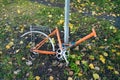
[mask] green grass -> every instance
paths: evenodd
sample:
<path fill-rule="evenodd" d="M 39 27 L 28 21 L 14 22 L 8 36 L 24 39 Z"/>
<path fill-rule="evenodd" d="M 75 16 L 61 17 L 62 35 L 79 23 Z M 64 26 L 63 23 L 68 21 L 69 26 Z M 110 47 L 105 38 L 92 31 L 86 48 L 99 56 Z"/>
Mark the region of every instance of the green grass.
<path fill-rule="evenodd" d="M 64 20 L 64 9 L 62 9 L 58 7 L 52 7 L 43 5 L 36 2 L 32 2 L 28 0 L 19 0 L 21 1 L 16 0 L 12 1 L 13 0 L 1 0 L 0 3 L 0 79 L 8 80 L 17 79 L 26 79 L 31 80 L 35 79 L 34 70 L 36 68 L 42 64 L 41 62 L 39 63 L 36 62 L 33 66 L 28 66 L 26 65 L 26 61 L 24 59 L 25 53 L 29 51 L 27 51 L 23 49 L 19 46 L 20 42 L 20 35 L 24 33 L 29 26 L 33 24 L 36 25 L 40 25 L 49 27 L 53 28 L 57 27 L 61 30 L 63 30 L 63 23 L 57 24 L 61 21 L 59 20 Z M 87 80 L 92 78 L 96 79 L 95 75 L 93 78 L 93 74 L 97 74 L 101 80 L 119 80 L 120 78 L 120 62 L 119 64 L 120 58 L 120 30 L 113 25 L 113 23 L 103 19 L 99 19 L 94 16 L 95 15 L 89 16 L 83 16 L 82 13 L 75 12 L 71 12 L 70 19 L 71 26 L 70 24 L 71 33 L 70 40 L 73 41 L 77 40 L 81 37 L 85 36 L 91 32 L 91 28 L 94 26 L 96 27 L 97 37 L 98 38 L 93 38 L 79 45 L 80 49 L 71 51 L 71 54 L 68 60 L 70 61 L 69 67 L 68 65 L 69 70 L 66 69 L 64 70 L 63 74 L 65 74 L 65 80 L 66 76 L 69 77 L 69 71 L 70 69 L 74 73 L 72 76 L 73 79 Z M 74 1 L 72 1 L 73 5 L 70 6 L 79 10 L 80 10 L 84 8 L 86 9 L 90 6 L 91 10 L 97 12 L 96 15 L 104 11 L 109 15 L 110 12 L 115 10 L 116 9 L 110 10 L 114 7 L 109 5 L 116 4 L 118 4 L 114 2 L 112 3 L 107 0 L 104 0 L 108 2 L 106 5 L 102 2 L 104 6 L 104 9 L 101 8 L 101 6 L 98 1 L 91 0 L 86 3 L 83 1 L 78 4 L 78 2 Z M 9 48 L 11 49 L 5 49 L 9 42 L 13 42 L 13 45 Z M 102 10 L 100 11 L 96 11 L 96 6 Z M 76 61 L 80 61 L 80 65 L 77 64 Z M 95 2 L 95 5 L 90 5 L 93 2 Z M 81 8 L 79 8 L 79 4 L 82 4 Z M 118 13 L 114 12 L 113 13 L 113 14 L 118 15 Z M 90 64 L 92 64 L 94 67 L 91 68 Z M 44 76 L 40 76 L 43 80 Z"/>

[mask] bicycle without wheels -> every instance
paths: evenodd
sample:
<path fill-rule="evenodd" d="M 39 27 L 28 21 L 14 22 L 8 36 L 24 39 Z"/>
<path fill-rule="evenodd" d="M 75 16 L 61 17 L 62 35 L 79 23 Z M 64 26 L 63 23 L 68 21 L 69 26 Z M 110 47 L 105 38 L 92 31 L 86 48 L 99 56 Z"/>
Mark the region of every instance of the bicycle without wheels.
<path fill-rule="evenodd" d="M 92 32 L 84 37 L 73 43 L 73 42 L 68 44 L 62 43 L 60 36 L 60 32 L 59 32 L 58 28 L 54 28 L 56 29 L 51 32 L 50 30 L 50 34 L 47 35 L 47 34 L 38 30 L 31 26 L 30 29 L 31 30 L 27 32 L 20 36 L 26 39 L 28 42 L 29 40 L 30 47 L 30 51 L 34 54 L 43 54 L 50 55 L 55 54 L 58 59 L 60 60 L 64 60 L 66 61 L 66 65 L 70 64 L 69 63 L 67 59 L 69 55 L 69 52 L 70 48 L 77 46 L 81 43 L 88 39 L 92 37 L 96 37 L 96 32 L 94 28 L 92 28 Z M 56 50 L 54 42 L 52 39 L 52 38 L 55 34 L 56 35 L 58 44 L 58 48 Z"/>

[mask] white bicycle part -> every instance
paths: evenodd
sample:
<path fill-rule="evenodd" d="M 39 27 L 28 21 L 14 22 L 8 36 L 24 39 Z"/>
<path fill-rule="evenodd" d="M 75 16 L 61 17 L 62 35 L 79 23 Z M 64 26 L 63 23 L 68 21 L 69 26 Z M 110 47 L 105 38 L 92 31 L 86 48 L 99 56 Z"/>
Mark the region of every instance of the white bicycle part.
<path fill-rule="evenodd" d="M 52 51 L 55 51 L 55 47 L 54 44 L 53 44 L 52 39 L 48 35 L 40 31 L 29 31 L 29 32 L 27 32 L 22 35 L 21 35 L 21 37 L 25 37 L 27 35 L 31 36 L 31 39 L 34 39 L 34 38 L 32 38 L 32 36 L 36 36 L 36 39 L 38 36 L 40 37 L 41 36 L 43 37 L 44 36 L 44 38 L 48 38 L 48 41 L 47 42 L 49 41 L 50 44 L 51 44 L 52 47 Z M 34 34 L 38 34 L 38 35 L 34 35 Z M 34 45 L 35 45 L 35 44 Z M 46 47 L 45 47 L 46 48 Z M 47 50 L 47 49 L 46 49 Z"/>

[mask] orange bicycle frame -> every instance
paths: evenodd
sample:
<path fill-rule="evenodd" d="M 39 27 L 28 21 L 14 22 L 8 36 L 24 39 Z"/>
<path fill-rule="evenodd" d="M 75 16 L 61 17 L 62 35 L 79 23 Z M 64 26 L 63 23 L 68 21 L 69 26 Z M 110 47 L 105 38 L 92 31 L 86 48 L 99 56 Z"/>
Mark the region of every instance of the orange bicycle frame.
<path fill-rule="evenodd" d="M 56 54 L 56 52 L 54 51 L 38 50 L 43 44 L 44 46 L 44 44 L 48 39 L 50 37 L 54 35 L 58 36 L 57 37 L 58 43 L 59 43 L 59 47 L 62 51 L 63 46 L 62 48 L 62 44 L 59 31 L 57 27 L 54 31 L 51 31 L 53 32 L 49 34 L 48 37 L 47 37 L 37 44 L 34 48 L 34 49 L 31 50 L 34 52 L 36 52 L 42 54 Z M 90 38 L 92 37 L 96 37 L 96 33 L 94 29 L 95 28 L 93 28 L 91 33 L 82 38 L 75 42 L 75 44 L 71 46 L 71 44 L 65 44 L 70 47 L 75 46 L 77 46 L 84 41 L 85 41 Z"/>
<path fill-rule="evenodd" d="M 57 52 L 52 51 L 38 50 L 43 44 L 44 46 L 44 44 L 48 39 L 50 37 L 54 35 L 58 36 L 57 37 L 57 38 L 59 45 L 59 46 L 62 51 L 62 44 L 59 31 L 57 27 L 54 31 L 51 31 L 53 32 L 49 34 L 48 37 L 47 37 L 37 44 L 32 51 L 35 52 L 42 54 L 55 54 Z"/>

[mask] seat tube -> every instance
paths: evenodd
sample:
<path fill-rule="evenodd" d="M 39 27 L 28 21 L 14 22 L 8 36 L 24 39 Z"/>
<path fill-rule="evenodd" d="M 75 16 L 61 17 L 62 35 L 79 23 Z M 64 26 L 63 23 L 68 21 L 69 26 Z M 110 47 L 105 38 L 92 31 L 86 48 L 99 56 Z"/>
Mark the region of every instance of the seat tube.
<path fill-rule="evenodd" d="M 59 44 L 59 46 L 62 51 L 62 44 L 59 31 L 57 27 L 56 30 L 57 39 Z"/>

